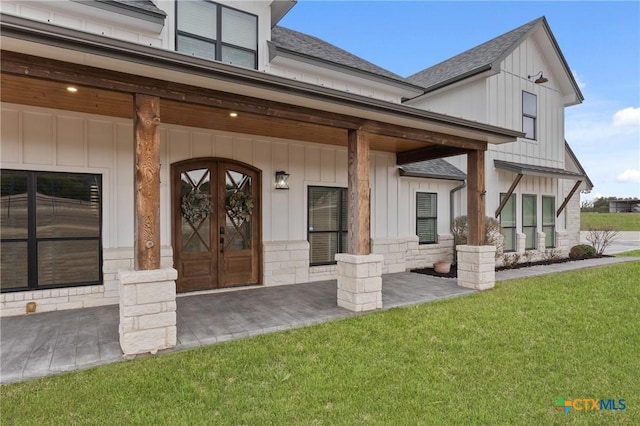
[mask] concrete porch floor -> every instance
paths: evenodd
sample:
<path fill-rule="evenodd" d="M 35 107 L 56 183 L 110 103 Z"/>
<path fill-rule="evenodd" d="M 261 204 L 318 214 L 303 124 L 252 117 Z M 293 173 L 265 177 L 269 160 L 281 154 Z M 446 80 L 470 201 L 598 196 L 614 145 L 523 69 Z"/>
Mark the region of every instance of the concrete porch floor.
<path fill-rule="evenodd" d="M 337 295 L 336 280 L 285 286 L 256 288 L 181 297 L 177 297 L 177 329 L 178 345 L 172 351 L 309 325 L 357 315 L 336 305 Z M 118 332 L 119 306 L 113 305 L 101 307 L 36 314 L 25 316 L 3 318 L 0 324 L 0 383 L 7 383 L 122 361 Z M 383 275 L 383 309 L 427 302 L 473 292 L 473 290 L 457 287 L 455 279 L 444 279 L 406 272 L 395 274 Z"/>
<path fill-rule="evenodd" d="M 250 288 L 233 291 L 177 297 L 177 347 L 167 351 L 173 351 L 266 333 L 295 328 L 358 315 L 337 306 L 337 286 L 335 280 L 286 286 Z M 0 322 L 0 383 L 14 382 L 121 361 L 122 357 L 118 336 L 119 306 L 111 306 L 44 313 L 25 316 L 3 318 Z M 407 272 L 383 275 L 383 309 L 424 303 L 474 292 L 474 290 L 458 287 L 455 279 L 439 278 Z M 535 276 L 638 260 L 634 258 L 611 257 L 496 272 L 496 281 Z"/>

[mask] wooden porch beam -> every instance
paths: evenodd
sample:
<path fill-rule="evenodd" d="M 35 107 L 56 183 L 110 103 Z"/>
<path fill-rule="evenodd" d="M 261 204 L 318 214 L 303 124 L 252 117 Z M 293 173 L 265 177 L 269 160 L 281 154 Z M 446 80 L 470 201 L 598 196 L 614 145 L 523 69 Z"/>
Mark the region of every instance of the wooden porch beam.
<path fill-rule="evenodd" d="M 487 146 L 487 142 L 457 136 L 396 125 L 390 126 L 383 123 L 368 121 L 362 126 L 362 130 L 366 131 L 373 134 L 381 135 L 398 138 L 418 141 L 436 145 L 444 145 L 454 147 L 478 150 L 486 150 Z"/>
<path fill-rule="evenodd" d="M 160 117 L 160 98 L 141 94 L 136 94 L 134 101 L 134 202 L 135 207 L 134 220 L 134 264 L 135 270 L 151 270 L 160 268 L 160 135 L 159 131 Z"/>
<path fill-rule="evenodd" d="M 468 245 L 473 246 L 483 245 L 485 242 L 485 177 L 485 151 L 469 151 L 467 154 L 467 180 L 468 184 L 467 195 L 467 210 L 468 232 Z"/>
<path fill-rule="evenodd" d="M 505 196 L 501 201 L 495 213 L 495 218 L 498 218 L 501 213 L 501 212 L 507 203 L 511 195 L 512 194 L 519 183 L 523 176 L 523 174 L 517 174 L 516 178 L 510 187 Z"/>
<path fill-rule="evenodd" d="M 426 147 L 408 151 L 401 152 L 396 154 L 396 165 L 403 165 L 432 159 L 443 158 L 457 155 L 466 154 L 472 150 L 451 146 L 432 145 Z"/>
<path fill-rule="evenodd" d="M 348 134 L 348 227 L 349 253 L 356 255 L 370 255 L 370 198 L 369 175 L 370 166 L 369 161 L 369 136 L 365 131 L 351 130 Z"/>
<path fill-rule="evenodd" d="M 68 84 L 72 84 L 132 94 L 144 94 L 170 100 L 227 109 L 236 112 L 245 112 L 265 116 L 275 117 L 346 129 L 357 129 L 361 127 L 364 120 L 354 117 L 251 97 L 161 80 L 76 64 L 7 51 L 1 51 L 1 71 L 6 74 L 25 76 Z"/>
<path fill-rule="evenodd" d="M 563 202 L 557 211 L 556 216 L 556 217 L 560 217 L 559 216 L 566 206 L 577 190 L 581 184 L 583 180 L 577 180 L 570 192 L 564 200 Z"/>

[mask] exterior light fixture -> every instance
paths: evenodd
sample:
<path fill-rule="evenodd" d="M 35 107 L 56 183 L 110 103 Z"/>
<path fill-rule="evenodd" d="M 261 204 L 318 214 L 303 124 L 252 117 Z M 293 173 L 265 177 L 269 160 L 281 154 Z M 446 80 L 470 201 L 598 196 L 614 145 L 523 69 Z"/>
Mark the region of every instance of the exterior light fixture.
<path fill-rule="evenodd" d="M 278 189 L 288 190 L 289 189 L 289 185 L 288 181 L 290 175 L 288 174 L 284 171 L 276 171 L 275 174 L 275 188 Z"/>
<path fill-rule="evenodd" d="M 72 86 L 69 86 L 65 89 L 69 92 L 71 93 L 75 93 L 79 90 L 77 88 Z"/>
<path fill-rule="evenodd" d="M 230 112 L 229 115 L 230 117 L 234 118 L 238 117 L 238 113 L 236 112 Z"/>
<path fill-rule="evenodd" d="M 537 75 L 541 76 L 535 80 L 534 83 L 537 84 L 543 84 L 548 82 L 549 80 L 546 78 L 544 76 L 542 71 L 539 72 L 533 75 L 529 75 L 526 77 L 530 80 L 533 78 L 539 76 Z"/>

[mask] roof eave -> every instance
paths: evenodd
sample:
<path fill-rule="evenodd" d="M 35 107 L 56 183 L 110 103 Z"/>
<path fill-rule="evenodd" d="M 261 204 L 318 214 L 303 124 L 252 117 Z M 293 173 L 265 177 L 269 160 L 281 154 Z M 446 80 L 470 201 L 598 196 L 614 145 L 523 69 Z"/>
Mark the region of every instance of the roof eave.
<path fill-rule="evenodd" d="M 592 190 L 594 186 L 593 183 L 586 172 L 581 163 L 572 149 L 567 141 L 565 139 L 565 148 L 567 152 L 578 168 L 581 173 L 584 174 L 585 178 L 586 178 L 587 190 Z"/>
<path fill-rule="evenodd" d="M 270 4 L 271 14 L 271 28 L 275 27 L 280 21 L 296 4 L 298 0 L 275 0 Z"/>
<path fill-rule="evenodd" d="M 73 2 L 86 6 L 93 7 L 107 11 L 128 16 L 146 21 L 156 25 L 162 28 L 166 17 L 166 13 L 160 9 L 153 11 L 144 9 L 120 2 L 109 0 L 99 0 L 91 2 L 80 0 L 70 0 Z"/>
<path fill-rule="evenodd" d="M 90 55 L 106 57 L 154 68 L 213 79 L 220 82 L 226 82 L 251 88 L 256 88 L 285 94 L 289 96 L 310 99 L 359 111 L 365 111 L 369 114 L 384 114 L 390 118 L 399 118 L 403 120 L 415 120 L 425 126 L 448 128 L 455 134 L 468 133 L 471 138 L 495 144 L 512 142 L 518 138 L 524 136 L 522 132 L 424 110 L 326 87 L 316 85 L 255 70 L 198 58 L 176 52 L 98 35 L 6 14 L 0 12 L 0 21 L 2 25 L 2 37 L 11 38 L 26 42 L 72 50 Z"/>

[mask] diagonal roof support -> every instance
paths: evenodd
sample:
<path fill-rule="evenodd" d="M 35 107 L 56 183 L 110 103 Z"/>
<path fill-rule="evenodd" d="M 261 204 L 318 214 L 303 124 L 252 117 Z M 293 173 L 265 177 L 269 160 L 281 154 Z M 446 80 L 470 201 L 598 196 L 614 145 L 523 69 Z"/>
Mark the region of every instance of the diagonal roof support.
<path fill-rule="evenodd" d="M 498 208 L 495 213 L 495 218 L 498 218 L 500 214 L 503 209 L 522 178 L 524 174 L 520 173 L 516 176 L 516 178 L 510 187 L 504 198 L 502 200 Z"/>
<path fill-rule="evenodd" d="M 564 200 L 563 202 L 557 211 L 556 216 L 556 217 L 560 217 L 559 216 L 566 206 L 577 190 L 581 184 L 583 180 L 577 180 L 570 192 Z"/>

